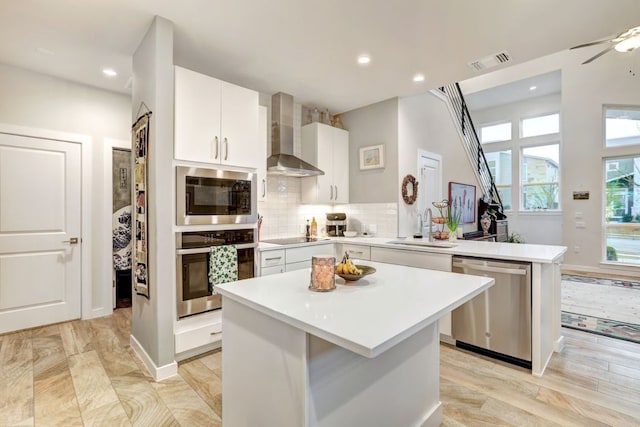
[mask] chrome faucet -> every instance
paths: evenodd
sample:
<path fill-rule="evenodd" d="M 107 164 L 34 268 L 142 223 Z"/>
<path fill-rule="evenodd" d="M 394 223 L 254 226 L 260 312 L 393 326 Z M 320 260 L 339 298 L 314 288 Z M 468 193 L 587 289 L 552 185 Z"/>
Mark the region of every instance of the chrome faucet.
<path fill-rule="evenodd" d="M 433 242 L 432 228 L 432 212 L 430 208 L 426 208 L 424 214 L 424 221 L 425 225 L 423 225 L 427 227 L 427 232 L 428 240 L 429 242 Z"/>

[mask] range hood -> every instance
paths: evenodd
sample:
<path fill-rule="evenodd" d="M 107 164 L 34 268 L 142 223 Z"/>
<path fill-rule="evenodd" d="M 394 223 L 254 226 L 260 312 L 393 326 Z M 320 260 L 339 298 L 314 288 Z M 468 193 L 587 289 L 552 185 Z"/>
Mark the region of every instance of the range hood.
<path fill-rule="evenodd" d="M 297 177 L 306 177 L 311 176 L 324 175 L 323 171 L 299 158 L 294 156 L 293 127 L 293 96 L 280 92 L 272 95 L 272 154 L 267 160 L 267 173 L 273 174 Z"/>

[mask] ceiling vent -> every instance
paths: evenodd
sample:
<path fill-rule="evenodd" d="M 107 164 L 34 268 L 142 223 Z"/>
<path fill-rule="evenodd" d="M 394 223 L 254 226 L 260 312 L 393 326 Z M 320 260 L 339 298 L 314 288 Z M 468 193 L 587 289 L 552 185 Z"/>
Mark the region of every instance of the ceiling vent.
<path fill-rule="evenodd" d="M 494 67 L 498 65 L 503 64 L 508 62 L 512 59 L 510 55 L 507 51 L 503 51 L 498 53 L 487 56 L 478 60 L 474 61 L 468 63 L 469 67 L 477 71 L 479 71 Z"/>

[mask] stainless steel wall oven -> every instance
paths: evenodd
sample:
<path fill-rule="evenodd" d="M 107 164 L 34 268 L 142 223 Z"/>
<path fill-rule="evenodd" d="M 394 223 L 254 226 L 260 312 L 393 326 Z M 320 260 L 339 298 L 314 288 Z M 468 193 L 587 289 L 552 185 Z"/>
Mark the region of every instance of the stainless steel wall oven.
<path fill-rule="evenodd" d="M 210 253 L 212 246 L 235 244 L 237 248 L 238 264 L 238 280 L 255 277 L 255 260 L 257 244 L 255 228 L 246 228 L 244 229 L 208 231 L 198 231 L 178 233 L 176 237 L 177 305 L 177 314 L 178 318 L 221 308 L 221 295 L 210 293 L 209 280 Z"/>
<path fill-rule="evenodd" d="M 257 222 L 257 178 L 255 173 L 249 172 L 231 171 L 222 169 L 176 166 L 176 198 L 177 202 L 176 211 L 178 225 L 238 224 L 248 224 Z"/>

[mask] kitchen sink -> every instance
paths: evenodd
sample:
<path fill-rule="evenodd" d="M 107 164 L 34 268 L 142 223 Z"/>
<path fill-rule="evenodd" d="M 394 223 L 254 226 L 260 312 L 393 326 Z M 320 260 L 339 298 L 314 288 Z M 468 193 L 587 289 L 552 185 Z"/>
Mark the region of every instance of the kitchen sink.
<path fill-rule="evenodd" d="M 402 240 L 390 241 L 386 243 L 393 244 L 406 245 L 426 247 L 443 248 L 451 248 L 457 246 L 456 244 L 447 242 L 442 242 L 436 241 L 430 242 L 427 240 L 412 240 L 406 239 L 408 240 Z"/>

